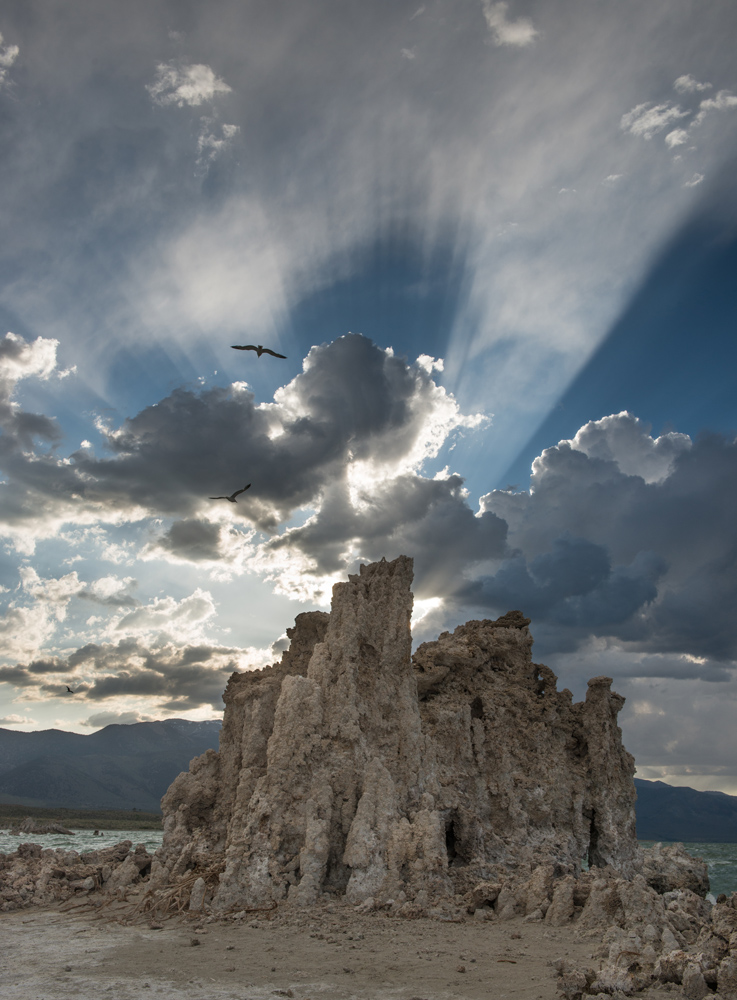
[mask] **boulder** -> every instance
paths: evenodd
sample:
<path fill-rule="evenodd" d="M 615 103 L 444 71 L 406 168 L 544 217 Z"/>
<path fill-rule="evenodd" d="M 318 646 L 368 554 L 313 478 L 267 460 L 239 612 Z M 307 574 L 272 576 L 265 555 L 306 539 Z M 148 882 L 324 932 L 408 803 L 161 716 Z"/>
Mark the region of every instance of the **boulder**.
<path fill-rule="evenodd" d="M 642 851 L 641 871 L 648 884 L 659 893 L 687 889 L 704 898 L 709 890 L 708 868 L 702 859 L 693 857 L 685 851 L 681 843 L 667 845 L 657 844 L 653 847 Z"/>

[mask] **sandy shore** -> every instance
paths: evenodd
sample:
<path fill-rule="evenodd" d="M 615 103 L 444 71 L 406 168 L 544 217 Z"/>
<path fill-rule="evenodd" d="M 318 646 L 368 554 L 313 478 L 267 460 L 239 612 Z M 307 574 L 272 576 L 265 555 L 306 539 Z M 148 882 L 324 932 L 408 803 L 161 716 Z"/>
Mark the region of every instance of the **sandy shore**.
<path fill-rule="evenodd" d="M 595 939 L 583 938 L 570 928 L 559 929 L 522 921 L 482 922 L 470 918 L 462 923 L 399 919 L 380 914 L 357 916 L 350 907 L 335 905 L 307 915 L 289 914 L 237 924 L 172 918 L 155 930 L 146 921 L 127 926 L 102 913 L 90 911 L 26 910 L 0 915 L 0 973 L 4 1000 L 55 1000 L 59 998 L 99 998 L 104 992 L 122 1000 L 149 996 L 252 1000 L 287 996 L 300 1000 L 359 998 L 382 1000 L 433 1000 L 456 998 L 551 1000 L 556 996 L 556 975 L 551 963 L 560 957 L 596 965 L 602 950 Z M 653 989 L 644 994 L 649 1000 L 674 996 L 673 992 Z"/>

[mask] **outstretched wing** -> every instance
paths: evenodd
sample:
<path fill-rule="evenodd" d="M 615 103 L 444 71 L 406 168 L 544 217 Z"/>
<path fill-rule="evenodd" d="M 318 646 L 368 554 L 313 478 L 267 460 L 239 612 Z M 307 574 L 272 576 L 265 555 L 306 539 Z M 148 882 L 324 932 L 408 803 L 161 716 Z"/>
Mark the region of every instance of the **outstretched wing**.
<path fill-rule="evenodd" d="M 282 355 L 272 350 L 267 348 L 263 348 L 262 351 L 263 353 L 267 353 L 277 358 L 286 359 L 287 356 Z"/>
<path fill-rule="evenodd" d="M 249 483 L 244 488 L 237 491 L 236 491 L 232 494 L 230 499 L 233 499 L 244 492 L 248 489 L 250 488 L 251 484 Z"/>
<path fill-rule="evenodd" d="M 217 500 L 218 499 L 226 499 L 226 500 L 230 499 L 229 497 L 225 496 L 219 496 L 215 497 L 209 497 L 209 499 Z"/>
<path fill-rule="evenodd" d="M 236 345 L 231 345 L 232 349 L 243 350 L 252 350 L 256 351 L 259 349 L 254 345 L 246 345 L 242 346 Z"/>

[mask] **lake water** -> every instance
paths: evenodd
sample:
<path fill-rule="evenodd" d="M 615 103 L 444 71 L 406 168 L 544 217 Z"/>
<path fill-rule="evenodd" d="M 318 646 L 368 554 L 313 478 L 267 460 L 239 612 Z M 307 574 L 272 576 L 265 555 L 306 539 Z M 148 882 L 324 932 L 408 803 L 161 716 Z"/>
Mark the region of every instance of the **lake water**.
<path fill-rule="evenodd" d="M 98 837 L 91 830 L 78 831 L 72 836 L 60 834 L 24 834 L 14 837 L 6 830 L 0 830 L 0 853 L 13 853 L 20 843 L 31 842 L 40 844 L 45 848 L 59 848 L 72 849 L 80 853 L 114 845 L 124 840 L 131 840 L 134 847 L 143 843 L 151 854 L 162 843 L 163 831 L 131 830 L 102 831 Z M 737 843 L 685 843 L 684 847 L 695 857 L 700 857 L 707 863 L 712 893 L 716 896 L 722 892 L 728 895 L 737 890 Z M 651 847 L 655 841 L 640 841 L 642 847 Z"/>
<path fill-rule="evenodd" d="M 60 834 L 32 834 L 24 833 L 18 836 L 11 835 L 7 830 L 0 830 L 0 853 L 13 853 L 19 844 L 28 842 L 40 844 L 45 848 L 74 850 L 80 853 L 112 846 L 124 840 L 131 840 L 134 847 L 143 843 L 151 854 L 161 845 L 164 831 L 150 830 L 121 830 L 113 831 L 103 830 L 96 837 L 93 830 L 84 830 L 76 832 L 72 835 Z"/>

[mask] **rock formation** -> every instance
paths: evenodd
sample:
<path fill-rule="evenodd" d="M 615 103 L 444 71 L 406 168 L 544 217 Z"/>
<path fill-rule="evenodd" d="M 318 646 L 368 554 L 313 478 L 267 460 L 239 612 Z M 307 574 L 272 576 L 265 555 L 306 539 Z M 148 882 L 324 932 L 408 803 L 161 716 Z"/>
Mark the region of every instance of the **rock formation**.
<path fill-rule="evenodd" d="M 21 843 L 17 850 L 9 854 L 0 853 L 0 913 L 31 906 L 43 906 L 64 901 L 76 895 L 86 896 L 98 889 L 112 895 L 118 890 L 123 892 L 134 883 L 140 883 L 150 870 L 152 859 L 142 844 L 132 850 L 132 842 L 128 840 L 101 850 L 81 853 L 63 848 L 51 849 L 32 843 Z"/>
<path fill-rule="evenodd" d="M 334 588 L 331 613 L 299 614 L 280 664 L 250 673 L 233 674 L 227 686 L 220 752 L 208 751 L 175 780 L 163 800 L 165 838 L 153 866 L 152 881 L 163 884 L 220 859 L 223 871 L 211 905 L 219 912 L 284 900 L 308 906 L 328 892 L 352 902 L 395 900 L 411 911 L 485 885 L 489 903 L 509 917 L 529 906 L 512 890 L 536 876 L 538 904 L 551 897 L 554 880 L 580 874 L 582 858 L 630 878 L 643 864 L 635 836 L 633 759 L 623 748 L 616 719 L 624 700 L 610 691 L 609 678 L 592 679 L 585 702 L 574 704 L 569 690 L 557 691 L 553 671 L 532 661 L 528 618 L 514 611 L 495 621 L 471 621 L 411 654 L 412 560 L 405 557 L 370 565 Z"/>
<path fill-rule="evenodd" d="M 354 907 L 360 917 L 377 908 L 391 917 L 538 921 L 591 938 L 599 961 L 580 967 L 563 958 L 556 964 L 559 991 L 566 1000 L 609 999 L 660 985 L 681 989 L 687 1000 L 737 1000 L 737 893 L 709 902 L 706 866 L 676 845 L 640 851 L 635 838 L 633 760 L 623 748 L 616 718 L 623 702 L 604 677 L 591 680 L 585 701 L 575 704 L 547 667 L 532 662 L 528 619 L 516 610 L 495 621 L 471 621 L 410 653 L 411 559 L 370 565 L 334 588 L 331 613 L 299 614 L 279 665 L 231 677 L 224 696 L 226 707 L 220 747 L 195 759 L 164 796 L 165 838 L 154 859 L 129 842 L 81 855 L 23 843 L 11 856 L 0 855 L 0 911 L 82 896 L 92 906 L 110 902 L 151 919 L 173 910 L 242 920 L 255 909 L 305 916 L 303 906 Z"/>
<path fill-rule="evenodd" d="M 24 833 L 41 834 L 57 833 L 69 836 L 74 836 L 74 832 L 70 830 L 61 824 L 52 822 L 44 823 L 38 821 L 30 817 L 26 817 L 19 825 L 12 827 L 10 831 L 12 835 L 19 835 Z"/>

